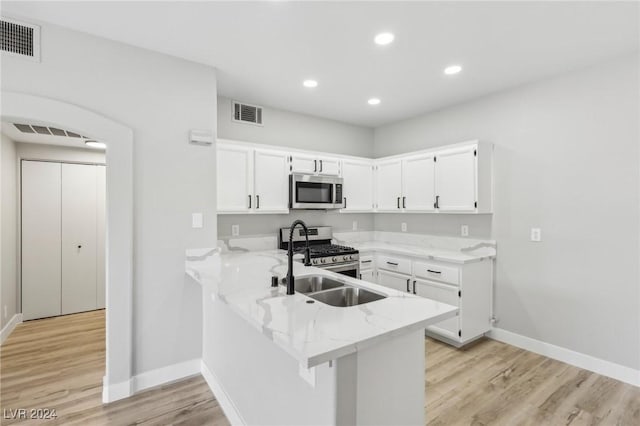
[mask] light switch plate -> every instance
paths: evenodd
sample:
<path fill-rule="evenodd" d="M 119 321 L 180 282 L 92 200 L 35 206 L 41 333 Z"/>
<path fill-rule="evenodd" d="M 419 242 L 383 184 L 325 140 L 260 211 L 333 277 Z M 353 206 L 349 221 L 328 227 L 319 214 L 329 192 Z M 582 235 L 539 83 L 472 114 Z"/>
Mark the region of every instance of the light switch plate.
<path fill-rule="evenodd" d="M 203 228 L 203 214 L 201 213 L 192 213 L 192 228 Z"/>
<path fill-rule="evenodd" d="M 401 228 L 402 232 L 407 232 L 407 223 L 403 223 L 405 222 L 401 223 Z"/>
<path fill-rule="evenodd" d="M 541 240 L 541 229 L 539 228 L 531 228 L 530 240 L 534 242 L 540 242 Z"/>
<path fill-rule="evenodd" d="M 239 236 L 240 231 L 239 230 L 239 225 L 235 224 L 237 225 L 232 225 L 232 236 Z"/>
<path fill-rule="evenodd" d="M 469 229 L 468 225 L 461 225 L 461 236 L 466 237 L 469 235 Z"/>

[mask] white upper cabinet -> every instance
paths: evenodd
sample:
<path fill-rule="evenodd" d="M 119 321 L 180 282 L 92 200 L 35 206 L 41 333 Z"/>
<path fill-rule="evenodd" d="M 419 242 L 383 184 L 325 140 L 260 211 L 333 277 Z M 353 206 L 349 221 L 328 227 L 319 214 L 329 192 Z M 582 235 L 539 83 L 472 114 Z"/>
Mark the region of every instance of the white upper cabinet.
<path fill-rule="evenodd" d="M 295 173 L 302 173 L 322 175 L 327 175 L 338 176 L 340 173 L 340 161 L 334 158 L 313 156 L 309 155 L 295 154 L 291 156 L 291 170 Z"/>
<path fill-rule="evenodd" d="M 345 159 L 342 163 L 343 189 L 344 207 L 341 211 L 352 212 L 373 211 L 373 196 L 374 192 L 373 183 L 373 161 L 364 161 Z"/>
<path fill-rule="evenodd" d="M 219 212 L 247 212 L 254 206 L 253 193 L 253 149 L 242 146 L 238 146 L 225 144 L 218 144 L 217 149 L 217 208 Z"/>
<path fill-rule="evenodd" d="M 403 160 L 402 169 L 402 184 L 403 190 L 401 206 L 406 211 L 435 211 L 435 184 L 434 186 L 435 172 L 435 157 L 433 153 L 428 153 L 407 158 Z"/>
<path fill-rule="evenodd" d="M 254 159 L 254 194 L 255 198 L 253 207 L 256 211 L 263 212 L 288 212 L 288 195 L 289 157 L 287 153 L 282 151 L 277 151 L 256 149 Z"/>
<path fill-rule="evenodd" d="M 377 211 L 389 211 L 396 212 L 401 211 L 402 185 L 402 162 L 399 158 L 394 160 L 386 161 L 377 163 L 376 170 L 376 205 Z"/>
<path fill-rule="evenodd" d="M 436 203 L 436 207 L 442 212 L 448 211 L 455 212 L 476 212 L 477 190 L 477 172 L 476 161 L 477 145 L 471 145 L 459 148 L 441 151 L 436 153 L 435 177 Z"/>

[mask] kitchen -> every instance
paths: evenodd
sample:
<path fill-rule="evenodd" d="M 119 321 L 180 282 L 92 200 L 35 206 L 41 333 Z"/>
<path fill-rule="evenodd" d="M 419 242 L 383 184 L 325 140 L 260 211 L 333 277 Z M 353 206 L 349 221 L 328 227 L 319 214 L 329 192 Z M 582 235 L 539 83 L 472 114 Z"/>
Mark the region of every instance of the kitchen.
<path fill-rule="evenodd" d="M 104 395 L 107 409 L 168 382 L 197 376 L 230 423 L 287 423 L 266 403 L 280 394 L 309 395 L 303 402 L 345 414 L 343 423 L 372 423 L 369 414 L 415 423 L 525 422 L 552 424 L 570 419 L 601 418 L 606 423 L 632 424 L 640 366 L 638 270 L 638 4 L 575 3 L 571 4 L 466 3 L 364 4 L 231 3 L 82 5 L 67 13 L 44 4 L 3 2 L 3 16 L 41 26 L 42 61 L 30 62 L 2 54 L 3 117 L 15 109 L 5 91 L 51 98 L 95 111 L 130 129 L 107 145 L 107 180 L 131 175 L 131 204 L 117 212 L 130 212 L 132 227 L 107 237 L 130 248 L 129 274 L 107 284 L 107 324 L 126 338 L 107 337 Z M 297 253 L 292 270 L 297 283 L 316 275 L 387 297 L 355 306 L 331 306 L 320 292 L 286 294 L 288 229 L 297 218 L 309 228 L 311 249 L 334 243 L 341 252 L 314 252 L 310 259 L 347 266 L 348 275 L 333 275 L 328 269 L 305 267 Z M 185 44 L 162 46 L 95 25 L 99 16 L 120 16 L 129 27 L 152 7 L 159 21 L 145 23 L 151 35 L 169 22 L 199 22 L 198 14 L 216 23 L 210 26 L 191 25 L 184 38 L 216 40 L 241 17 L 263 43 L 249 47 L 241 41 L 211 44 L 213 60 L 201 58 Z M 270 312 L 276 316 L 287 303 L 340 316 L 371 309 L 374 324 L 362 331 L 360 318 L 345 319 L 345 331 L 324 322 L 305 334 L 293 323 L 289 342 L 262 338 L 271 330 L 263 297 L 274 293 Z M 416 327 L 427 329 L 426 356 L 412 357 L 396 375 L 355 373 L 350 363 L 395 356 L 381 341 L 392 337 L 416 354 Z M 390 405 L 370 402 L 389 399 L 391 389 L 359 382 L 357 377 L 408 382 L 405 419 Z M 425 303 L 418 316 L 393 326 L 380 318 L 391 303 Z M 302 343 L 313 336 L 347 340 L 333 349 L 304 350 Z M 354 382 L 364 403 L 333 406 L 334 393 L 352 392 Z M 583 377 L 588 385 L 573 395 L 547 400 L 559 389 Z M 90 51 L 83 70 L 71 66 L 74 51 Z M 613 391 L 602 405 L 589 403 L 603 386 Z M 332 208 L 296 209 L 296 205 L 330 201 Z M 243 339 L 229 337 L 214 319 L 228 323 Z M 347 371 L 333 389 L 326 388 L 336 369 Z M 260 25 L 265 16 L 283 24 L 277 31 Z M 266 357 L 261 362 L 240 351 L 248 346 Z M 306 240 L 298 227 L 295 247 L 304 251 Z M 394 33 L 393 41 L 378 45 L 375 36 Z M 411 382 L 415 373 L 426 362 L 422 383 Z M 124 192 L 109 191 L 108 210 Z M 427 40 L 447 40 L 446 49 L 431 47 Z M 134 150 L 118 145 L 124 137 L 132 137 Z M 264 45 L 273 46 L 274 61 L 264 57 Z M 540 22 L 545 22 L 545 37 L 535 37 Z M 538 385 L 520 389 L 515 378 Z M 392 310 L 409 315 L 414 311 L 403 305 Z M 342 422 L 317 416 L 315 424 Z M 193 130 L 204 132 L 203 142 L 193 139 Z M 334 22 L 329 35 L 321 22 Z M 96 74 L 105 87 L 90 84 Z M 281 378 L 282 390 L 268 386 Z M 309 311 L 295 311 L 302 322 Z M 6 340 L 8 346 L 25 321 Z M 239 60 L 237 48 L 249 48 Z M 381 409 L 362 413 L 363 406 Z M 495 392 L 478 392 L 490 385 Z"/>

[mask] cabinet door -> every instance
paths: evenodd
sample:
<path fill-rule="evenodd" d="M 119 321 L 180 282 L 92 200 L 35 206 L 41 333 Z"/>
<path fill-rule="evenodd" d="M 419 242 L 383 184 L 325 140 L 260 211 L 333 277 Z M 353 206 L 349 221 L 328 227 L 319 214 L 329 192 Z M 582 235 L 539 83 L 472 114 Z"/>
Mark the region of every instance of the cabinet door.
<path fill-rule="evenodd" d="M 254 160 L 254 176 L 255 202 L 254 207 L 256 212 L 288 212 L 288 153 L 280 151 L 262 150 L 256 149 Z"/>
<path fill-rule="evenodd" d="M 217 208 L 219 212 L 248 212 L 255 204 L 255 200 L 253 200 L 253 176 L 252 150 L 248 148 L 223 144 L 219 144 L 217 148 Z"/>
<path fill-rule="evenodd" d="M 336 159 L 328 158 L 324 157 L 320 157 L 318 160 L 318 174 L 322 175 L 326 175 L 337 176 L 340 174 L 340 160 Z"/>
<path fill-rule="evenodd" d="M 402 205 L 405 210 L 410 211 L 435 211 L 435 169 L 434 154 L 431 153 L 408 158 L 404 160 L 402 166 L 403 180 L 402 184 L 403 188 L 403 194 Z"/>
<path fill-rule="evenodd" d="M 476 167 L 476 145 L 471 145 L 466 147 L 443 151 L 436 153 L 435 175 L 436 177 L 436 195 L 438 198 L 438 206 L 440 211 L 475 211 L 476 193 L 476 180 L 477 176 Z"/>
<path fill-rule="evenodd" d="M 361 280 L 373 283 L 377 282 L 375 280 L 374 273 L 373 269 L 368 269 L 366 270 L 361 270 L 360 273 L 360 278 Z"/>
<path fill-rule="evenodd" d="M 297 173 L 302 173 L 313 174 L 318 172 L 319 168 L 319 164 L 318 159 L 312 156 L 298 155 L 292 155 L 292 162 L 291 164 L 292 168 L 292 172 Z"/>
<path fill-rule="evenodd" d="M 371 162 L 362 162 L 354 160 L 344 160 L 342 165 L 343 183 L 343 192 L 345 207 L 342 211 L 371 211 L 373 208 L 373 171 Z"/>
<path fill-rule="evenodd" d="M 22 241 L 21 254 L 22 302 L 23 319 L 27 320 L 60 315 L 61 309 L 61 164 L 35 161 L 21 161 L 21 237 Z"/>
<path fill-rule="evenodd" d="M 411 288 L 410 283 L 411 277 L 406 275 L 402 274 L 395 273 L 382 270 L 378 270 L 378 283 L 387 287 L 395 289 L 395 290 L 407 292 L 407 290 Z"/>
<path fill-rule="evenodd" d="M 376 173 L 376 179 L 377 211 L 400 211 L 400 202 L 402 190 L 402 169 L 401 160 L 395 160 L 391 161 L 383 162 L 377 164 Z"/>
<path fill-rule="evenodd" d="M 458 288 L 450 285 L 437 283 L 431 281 L 416 279 L 415 284 L 416 294 L 420 296 L 440 302 L 459 307 L 459 303 Z M 459 323 L 459 316 L 457 316 L 443 321 L 428 327 L 429 330 L 436 332 L 448 338 L 457 340 L 459 339 L 458 332 L 460 330 Z"/>
<path fill-rule="evenodd" d="M 71 164 L 61 164 L 61 199 L 62 213 L 61 217 L 62 291 L 62 302 L 61 313 L 66 314 L 97 309 L 97 240 L 96 236 L 97 226 L 97 167 L 93 165 Z"/>

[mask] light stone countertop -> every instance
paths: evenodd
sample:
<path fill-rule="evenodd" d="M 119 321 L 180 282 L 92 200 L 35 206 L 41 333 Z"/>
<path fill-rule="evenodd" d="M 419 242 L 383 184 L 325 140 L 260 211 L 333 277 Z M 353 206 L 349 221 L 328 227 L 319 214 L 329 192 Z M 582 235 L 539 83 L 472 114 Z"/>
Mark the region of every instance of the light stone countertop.
<path fill-rule="evenodd" d="M 187 250 L 186 273 L 202 286 L 204 297 L 211 297 L 224 303 L 255 328 L 296 359 L 304 368 L 310 368 L 358 351 L 370 346 L 384 343 L 392 338 L 427 326 L 457 315 L 456 307 L 313 267 L 305 267 L 301 262 L 294 262 L 294 276 L 299 277 L 310 275 L 322 275 L 337 279 L 353 286 L 368 289 L 387 295 L 385 299 L 350 307 L 334 307 L 317 301 L 311 304 L 306 302 L 313 299 L 299 293 L 287 296 L 285 287 L 270 288 L 272 275 L 286 276 L 286 255 L 280 250 L 221 253 L 220 248 Z"/>

